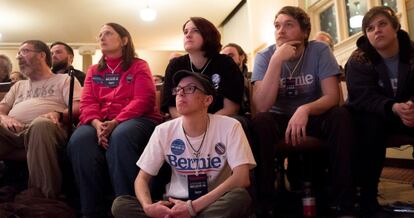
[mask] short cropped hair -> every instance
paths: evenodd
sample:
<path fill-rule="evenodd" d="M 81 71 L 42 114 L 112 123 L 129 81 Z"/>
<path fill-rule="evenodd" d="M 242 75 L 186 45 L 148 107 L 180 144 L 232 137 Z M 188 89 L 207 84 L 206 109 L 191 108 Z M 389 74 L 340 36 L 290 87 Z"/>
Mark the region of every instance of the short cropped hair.
<path fill-rule="evenodd" d="M 55 42 L 54 42 L 50 45 L 50 49 L 51 48 L 56 45 L 60 45 L 64 46 L 66 51 L 67 51 L 67 53 L 73 56 L 74 56 L 74 52 L 72 48 L 67 44 L 63 42 L 57 41 Z"/>

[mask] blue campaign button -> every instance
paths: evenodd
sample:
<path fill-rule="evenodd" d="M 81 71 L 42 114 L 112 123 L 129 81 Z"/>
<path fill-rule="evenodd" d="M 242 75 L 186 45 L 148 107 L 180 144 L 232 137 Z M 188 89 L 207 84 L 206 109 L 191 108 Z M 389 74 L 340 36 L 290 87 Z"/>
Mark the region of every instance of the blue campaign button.
<path fill-rule="evenodd" d="M 181 155 L 185 150 L 185 143 L 180 139 L 175 139 L 171 144 L 171 152 L 175 155 Z"/>

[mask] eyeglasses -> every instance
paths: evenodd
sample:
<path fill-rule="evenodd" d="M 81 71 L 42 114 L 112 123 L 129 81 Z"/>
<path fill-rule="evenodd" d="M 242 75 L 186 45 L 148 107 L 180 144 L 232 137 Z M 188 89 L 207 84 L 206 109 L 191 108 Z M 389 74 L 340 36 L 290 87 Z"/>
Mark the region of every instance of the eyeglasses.
<path fill-rule="evenodd" d="M 111 36 L 115 35 L 115 33 L 110 31 L 103 31 L 105 32 L 101 32 L 97 37 L 96 35 L 96 40 L 98 40 L 98 42 L 101 38 L 106 37 L 113 37 Z"/>
<path fill-rule="evenodd" d="M 172 89 L 172 95 L 178 95 L 179 91 L 182 90 L 183 90 L 184 95 L 185 94 L 193 94 L 197 89 L 204 93 L 206 93 L 203 89 L 196 87 L 198 86 L 192 85 L 188 85 L 183 87 L 178 86 Z"/>
<path fill-rule="evenodd" d="M 18 55 L 25 56 L 30 52 L 41 52 L 38 50 L 26 49 L 22 49 L 18 51 L 17 55 L 20 56 Z"/>

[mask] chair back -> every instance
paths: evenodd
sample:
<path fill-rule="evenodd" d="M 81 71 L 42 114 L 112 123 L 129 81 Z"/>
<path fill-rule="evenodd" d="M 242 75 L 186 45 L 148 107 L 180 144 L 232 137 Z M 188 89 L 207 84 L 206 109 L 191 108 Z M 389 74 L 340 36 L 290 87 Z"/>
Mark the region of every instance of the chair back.
<path fill-rule="evenodd" d="M 0 83 L 0 101 L 1 101 L 9 90 L 12 84 L 9 82 L 2 82 L 4 83 Z"/>

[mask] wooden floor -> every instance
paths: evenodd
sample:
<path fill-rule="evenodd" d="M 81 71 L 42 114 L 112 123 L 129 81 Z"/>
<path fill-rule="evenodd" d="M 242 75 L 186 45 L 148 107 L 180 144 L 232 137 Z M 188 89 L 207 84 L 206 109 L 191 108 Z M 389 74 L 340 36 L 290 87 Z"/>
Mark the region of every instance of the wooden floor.
<path fill-rule="evenodd" d="M 398 181 L 397 179 L 381 178 L 379 186 L 379 195 L 378 199 L 381 205 L 385 206 L 389 204 L 397 202 L 395 201 L 410 202 L 414 205 L 414 188 L 411 184 L 406 181 Z M 286 210 L 280 211 L 283 213 L 278 213 L 276 217 L 282 217 L 291 218 L 300 217 L 301 213 L 301 201 L 299 197 L 299 200 L 293 197 L 292 202 L 298 201 L 298 206 L 290 210 Z M 414 214 L 406 214 L 388 213 L 384 213 L 376 217 L 383 218 L 414 218 Z M 320 217 L 330 217 L 328 216 L 317 216 Z"/>
<path fill-rule="evenodd" d="M 399 183 L 385 179 L 381 179 L 381 181 L 379 185 L 379 200 L 382 205 L 384 204 L 391 203 L 395 201 L 410 201 L 414 203 L 414 188 L 411 184 L 407 184 Z M 413 216 L 414 218 L 414 213 Z"/>
<path fill-rule="evenodd" d="M 400 177 L 402 179 L 398 182 L 398 177 L 390 180 L 387 174 L 387 178 L 381 178 L 379 185 L 379 195 L 378 199 L 380 204 L 385 207 L 389 204 L 394 203 L 398 201 L 405 202 L 411 202 L 414 206 L 414 189 L 413 185 L 409 183 L 406 179 L 403 179 L 404 175 Z M 373 218 L 414 218 L 414 213 L 409 214 L 399 213 L 392 213 L 384 211 Z M 300 217 L 300 213 L 296 213 L 299 211 L 295 211 L 290 209 L 285 211 L 278 211 L 281 213 L 277 213 L 275 217 L 290 218 Z M 328 218 L 333 217 L 325 214 L 327 213 L 323 213 L 324 215 L 318 215 L 319 218 Z M 297 209 L 301 207 L 299 204 L 296 208 Z"/>
<path fill-rule="evenodd" d="M 414 188 L 411 184 L 403 183 L 399 183 L 393 180 L 381 179 L 379 186 L 379 195 L 378 199 L 381 205 L 385 206 L 388 204 L 395 203 L 396 201 L 409 202 L 414 205 Z M 414 218 L 414 213 L 409 214 L 397 213 L 385 213 L 378 218 Z"/>

